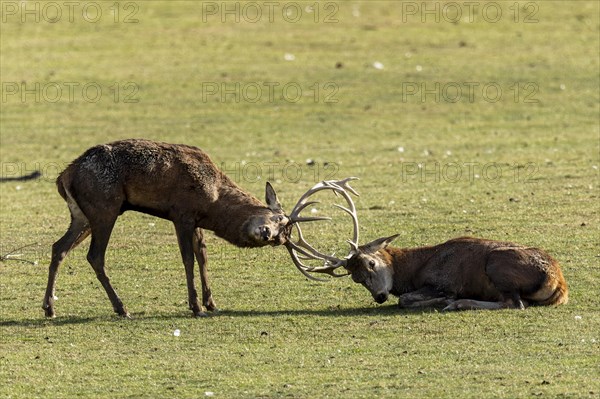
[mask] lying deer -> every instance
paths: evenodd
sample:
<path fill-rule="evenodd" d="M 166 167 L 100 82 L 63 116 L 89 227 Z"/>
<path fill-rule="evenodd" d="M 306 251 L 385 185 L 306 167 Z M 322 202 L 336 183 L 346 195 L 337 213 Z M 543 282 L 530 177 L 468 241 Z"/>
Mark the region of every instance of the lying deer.
<path fill-rule="evenodd" d="M 350 273 L 354 282 L 362 284 L 369 290 L 376 302 L 384 303 L 390 294 L 399 296 L 399 307 L 411 308 L 443 305 L 445 310 L 523 308 L 529 305 L 558 305 L 568 302 L 568 288 L 557 261 L 541 250 L 511 243 L 467 237 L 457 238 L 434 246 L 405 249 L 387 247 L 397 236 L 378 239 L 356 249 L 353 255 L 344 266 Z"/>
<path fill-rule="evenodd" d="M 57 273 L 60 265 L 69 252 L 91 235 L 91 241 L 87 258 L 109 298 L 116 313 L 127 318 L 129 314 L 113 287 L 105 271 L 105 252 L 116 220 L 124 211 L 133 210 L 173 221 L 186 274 L 189 306 L 195 316 L 206 316 L 199 302 L 194 280 L 194 256 L 199 265 L 202 288 L 202 304 L 209 312 L 217 309 L 209 285 L 207 271 L 207 254 L 203 229 L 211 230 L 218 236 L 239 247 L 255 247 L 283 245 L 293 249 L 295 244 L 289 240 L 293 225 L 300 222 L 325 219 L 320 217 L 300 217 L 299 213 L 311 203 L 299 202 L 289 216 L 285 214 L 272 186 L 266 183 L 266 205 L 239 187 L 217 168 L 206 153 L 195 147 L 154 142 L 145 140 L 124 140 L 90 148 L 68 166 L 58 177 L 56 182 L 59 193 L 67 203 L 71 218 L 70 226 L 65 234 L 53 244 L 47 287 L 42 307 L 47 317 L 55 317 L 54 300 Z M 346 187 L 350 178 L 342 181 L 321 183 L 314 192 L 328 188 L 347 196 Z"/>
<path fill-rule="evenodd" d="M 407 308 L 445 306 L 443 310 L 523 308 L 529 305 L 556 305 L 568 303 L 568 288 L 558 263 L 544 251 L 511 243 L 465 237 L 453 239 L 438 245 L 418 248 L 402 249 L 388 246 L 398 235 L 381 238 L 362 246 L 358 246 L 357 222 L 354 211 L 355 235 L 349 242 L 351 247 L 350 253 L 343 260 L 320 253 L 304 239 L 298 225 L 298 243 L 287 246 L 297 267 L 306 273 L 325 273 L 338 277 L 345 275 L 335 271 L 342 266 L 356 283 L 360 283 L 368 289 L 377 303 L 384 303 L 390 294 L 399 296 L 399 306 Z M 325 263 L 320 267 L 307 266 L 302 260 L 318 260 Z"/>

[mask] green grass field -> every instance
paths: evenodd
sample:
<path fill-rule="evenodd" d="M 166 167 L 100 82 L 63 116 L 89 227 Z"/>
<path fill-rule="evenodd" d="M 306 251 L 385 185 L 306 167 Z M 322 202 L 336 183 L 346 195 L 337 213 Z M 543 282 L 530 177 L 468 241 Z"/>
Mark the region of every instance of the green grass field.
<path fill-rule="evenodd" d="M 599 103 L 599 3 L 594 1 L 480 2 L 474 10 L 464 2 L 339 1 L 335 2 L 163 2 L 159 1 L 54 3 L 1 1 L 1 178 L 12 177 L 39 169 L 44 177 L 32 182 L 0 182 L 0 255 L 32 243 L 16 253 L 37 265 L 13 260 L 0 261 L 0 398 L 198 398 L 202 397 L 387 398 L 588 398 L 600 396 L 600 366 Z M 193 319 L 187 307 L 185 276 L 171 223 L 140 214 L 128 213 L 118 220 L 107 254 L 108 273 L 134 319 L 121 320 L 113 314 L 108 298 L 85 259 L 89 240 L 70 254 L 59 272 L 55 320 L 45 320 L 41 307 L 52 243 L 64 233 L 69 221 L 67 208 L 53 184 L 60 170 L 91 145 L 132 136 L 200 146 L 240 185 L 262 199 L 266 180 L 272 181 L 286 210 L 308 188 L 322 179 L 355 176 L 362 242 L 400 232 L 396 245 L 415 246 L 438 243 L 461 234 L 508 240 L 543 248 L 559 260 L 570 287 L 570 303 L 557 308 L 451 313 L 399 310 L 394 301 L 377 306 L 367 291 L 346 278 L 317 284 L 299 274 L 283 248 L 240 250 L 209 234 L 208 245 L 212 288 L 221 313 L 205 319 Z M 340 251 L 349 233 L 346 219 L 311 230 L 309 240 Z"/>

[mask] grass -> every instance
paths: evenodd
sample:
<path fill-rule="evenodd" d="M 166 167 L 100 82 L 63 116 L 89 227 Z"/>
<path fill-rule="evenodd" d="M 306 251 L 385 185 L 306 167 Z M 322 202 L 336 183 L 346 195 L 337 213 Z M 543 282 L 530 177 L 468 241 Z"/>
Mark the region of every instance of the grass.
<path fill-rule="evenodd" d="M 74 23 L 67 22 L 67 8 L 57 23 L 22 21 L 3 8 L 0 67 L 3 93 L 0 126 L 2 178 L 40 169 L 45 176 L 36 182 L 0 183 L 0 254 L 34 242 L 19 253 L 39 265 L 4 260 L 0 266 L 0 398 L 73 397 L 115 398 L 202 397 L 212 391 L 215 397 L 463 397 L 467 398 L 598 397 L 600 360 L 598 168 L 599 164 L 599 112 L 598 2 L 586 1 L 520 2 L 520 22 L 514 22 L 513 2 L 499 2 L 504 17 L 490 24 L 479 14 L 472 23 L 426 20 L 403 13 L 402 2 L 353 2 L 321 3 L 318 24 L 311 13 L 291 24 L 279 14 L 256 23 L 221 21 L 221 15 L 203 14 L 202 2 L 136 2 L 138 24 L 122 22 L 134 9 L 121 4 L 116 24 L 112 2 L 99 2 L 104 16 L 96 23 L 87 22 L 76 8 Z M 282 248 L 240 250 L 211 235 L 208 242 L 212 286 L 221 314 L 203 320 L 192 319 L 186 305 L 185 279 L 171 224 L 140 214 L 126 214 L 117 222 L 106 259 L 114 285 L 132 314 L 134 320 L 118 320 L 85 258 L 87 243 L 71 253 L 61 268 L 57 288 L 56 320 L 45 320 L 41 309 L 51 245 L 68 227 L 68 211 L 52 183 L 60 169 L 91 145 L 130 136 L 198 145 L 242 186 L 262 198 L 265 180 L 272 180 L 286 209 L 310 186 L 323 178 L 356 176 L 362 241 L 400 232 L 400 246 L 434 244 L 464 234 L 514 241 L 545 248 L 559 260 L 571 289 L 569 305 L 516 311 L 446 313 L 401 311 L 392 303 L 375 305 L 367 291 L 344 278 L 322 284 L 308 281 L 297 272 Z M 341 249 L 337 223 L 312 230 L 310 240 Z M 467 90 L 469 82 L 500 87 L 503 95 L 494 103 L 476 89 L 472 101 Z M 209 94 L 208 88 L 263 88 L 255 103 L 251 94 Z M 92 103 L 78 90 L 88 84 L 102 88 L 102 98 Z M 408 95 L 412 84 L 435 92 L 436 83 L 448 93 Z M 294 103 L 292 90 L 282 99 L 284 85 L 302 88 L 303 96 Z M 534 4 L 538 23 L 521 23 Z M 53 100 L 54 81 L 64 90 L 58 102 Z M 456 103 L 447 101 L 457 86 L 463 90 Z M 10 94 L 24 82 L 31 92 Z M 334 10 L 338 23 L 322 22 Z M 275 98 L 269 99 L 266 83 L 275 88 Z M 76 88 L 71 102 L 65 82 Z M 286 53 L 295 55 L 295 61 L 283 60 Z"/>

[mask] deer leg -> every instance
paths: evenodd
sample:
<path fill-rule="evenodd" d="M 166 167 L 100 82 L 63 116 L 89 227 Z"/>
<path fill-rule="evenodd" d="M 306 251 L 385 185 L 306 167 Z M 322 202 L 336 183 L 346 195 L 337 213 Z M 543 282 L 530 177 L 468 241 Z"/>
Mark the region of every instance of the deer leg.
<path fill-rule="evenodd" d="M 494 310 L 506 308 L 515 306 L 510 306 L 508 302 L 506 302 L 498 301 L 500 302 L 484 301 L 468 299 L 459 299 L 452 302 L 442 310 L 444 311 L 467 310 L 481 310 L 485 309 L 490 310 Z"/>
<path fill-rule="evenodd" d="M 90 230 L 87 218 L 80 211 L 75 213 L 72 209 L 71 214 L 71 223 L 66 233 L 57 241 L 52 245 L 52 256 L 49 270 L 47 287 L 42 307 L 45 311 L 46 317 L 55 317 L 54 304 L 55 289 L 57 273 L 60 265 L 70 251 L 79 245 L 83 240 L 89 236 Z"/>
<path fill-rule="evenodd" d="M 194 226 L 191 227 L 184 223 L 175 223 L 175 227 L 179 246 L 186 273 L 187 286 L 188 290 L 188 299 L 189 307 L 192 311 L 195 317 L 203 317 L 207 316 L 205 312 L 203 312 L 201 306 L 199 305 L 197 292 L 195 287 L 194 278 Z"/>
<path fill-rule="evenodd" d="M 218 309 L 212 295 L 208 280 L 207 259 L 207 254 L 203 231 L 201 228 L 196 228 L 194 234 L 193 247 L 197 262 L 198 262 L 200 271 L 200 276 L 202 288 L 202 303 L 208 311 L 218 311 Z"/>
<path fill-rule="evenodd" d="M 431 287 L 424 287 L 418 290 L 400 295 L 399 298 L 399 307 L 406 308 L 433 307 L 443 305 L 447 305 L 452 301 L 447 296 Z"/>
<path fill-rule="evenodd" d="M 104 220 L 102 224 L 92 224 L 92 239 L 87 257 L 88 261 L 94 270 L 98 279 L 105 290 L 110 300 L 114 310 L 117 314 L 123 317 L 130 318 L 130 316 L 119 297 L 112 286 L 108 277 L 105 271 L 105 254 L 113 227 L 116 220 L 116 216 L 109 220 Z"/>
<path fill-rule="evenodd" d="M 453 300 L 449 298 L 445 297 L 439 297 L 437 298 L 433 298 L 414 302 L 409 305 L 402 307 L 407 308 L 424 308 L 439 307 L 446 306 L 453 302 Z"/>
<path fill-rule="evenodd" d="M 534 291 L 534 287 L 538 287 L 541 281 L 545 280 L 545 275 L 537 268 L 532 268 L 522 267 L 520 260 L 520 253 L 516 251 L 503 251 L 501 252 L 493 252 L 489 257 L 486 266 L 486 273 L 495 288 L 502 294 L 504 307 L 509 308 L 525 309 L 528 304 L 522 300 L 519 291 L 531 292 Z"/>

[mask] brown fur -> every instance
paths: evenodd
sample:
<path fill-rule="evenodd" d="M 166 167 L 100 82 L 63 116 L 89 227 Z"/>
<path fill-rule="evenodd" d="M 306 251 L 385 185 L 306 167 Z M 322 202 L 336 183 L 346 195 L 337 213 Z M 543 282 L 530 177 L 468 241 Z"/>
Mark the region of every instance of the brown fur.
<path fill-rule="evenodd" d="M 557 305 L 566 303 L 568 299 L 568 288 L 557 261 L 540 249 L 525 247 L 517 244 L 469 237 L 456 238 L 435 246 L 406 249 L 386 247 L 396 236 L 360 247 L 360 251 L 349 260 L 347 267 L 355 281 L 366 286 L 378 302 L 386 301 L 388 292 L 400 297 L 399 306 L 410 307 L 446 305 L 446 310 L 471 309 L 489 309 L 523 307 L 527 305 Z M 389 284 L 378 283 L 392 276 Z"/>
<path fill-rule="evenodd" d="M 53 300 L 57 269 L 67 253 L 88 236 L 93 236 L 87 258 L 105 289 L 117 314 L 129 316 L 104 272 L 104 259 L 109 237 L 117 217 L 127 210 L 134 210 L 169 220 L 174 223 L 187 278 L 190 308 L 196 316 L 204 315 L 198 303 L 193 274 L 194 255 L 199 263 L 203 294 L 203 304 L 210 310 L 216 309 L 207 280 L 206 257 L 203 229 L 208 229 L 236 246 L 251 247 L 284 244 L 290 233 L 287 220 L 271 186 L 267 183 L 267 205 L 242 189 L 217 168 L 206 153 L 196 147 L 132 139 L 92 147 L 69 165 L 56 180 L 58 191 L 68 204 L 71 214 L 71 225 L 63 237 L 54 244 L 47 288 L 43 307 L 49 317 L 54 317 Z"/>

